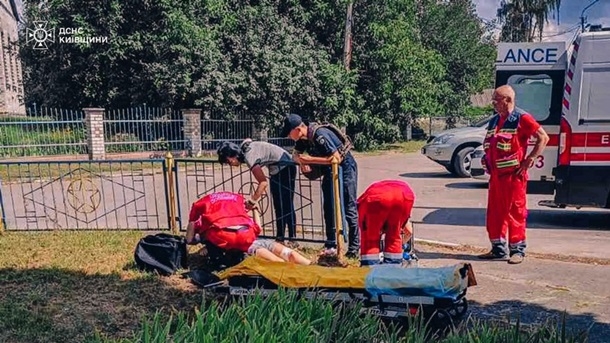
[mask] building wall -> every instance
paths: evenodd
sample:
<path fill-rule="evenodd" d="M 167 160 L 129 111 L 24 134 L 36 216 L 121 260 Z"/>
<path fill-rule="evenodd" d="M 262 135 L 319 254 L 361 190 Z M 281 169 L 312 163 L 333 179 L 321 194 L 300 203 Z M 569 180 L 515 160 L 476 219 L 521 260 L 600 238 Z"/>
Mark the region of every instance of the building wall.
<path fill-rule="evenodd" d="M 0 0 L 0 114 L 25 114 L 25 106 L 22 104 L 23 100 L 23 94 L 22 70 L 17 48 L 16 43 L 18 39 L 18 24 L 13 11 L 10 0 Z"/>

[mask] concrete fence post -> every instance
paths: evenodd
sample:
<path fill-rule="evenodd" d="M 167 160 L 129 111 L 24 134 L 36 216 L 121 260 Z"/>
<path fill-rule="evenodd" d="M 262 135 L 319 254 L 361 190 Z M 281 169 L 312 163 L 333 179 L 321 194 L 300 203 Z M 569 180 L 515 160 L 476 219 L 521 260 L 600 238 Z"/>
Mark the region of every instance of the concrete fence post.
<path fill-rule="evenodd" d="M 88 156 L 90 160 L 104 160 L 106 156 L 105 155 L 104 120 L 104 116 L 105 108 L 84 108 L 85 116 L 85 122 L 87 137 Z"/>
<path fill-rule="evenodd" d="M 184 109 L 182 110 L 184 121 L 184 135 L 186 142 L 187 146 L 190 147 L 190 154 L 193 156 L 200 156 L 202 152 L 201 123 L 201 109 Z"/>

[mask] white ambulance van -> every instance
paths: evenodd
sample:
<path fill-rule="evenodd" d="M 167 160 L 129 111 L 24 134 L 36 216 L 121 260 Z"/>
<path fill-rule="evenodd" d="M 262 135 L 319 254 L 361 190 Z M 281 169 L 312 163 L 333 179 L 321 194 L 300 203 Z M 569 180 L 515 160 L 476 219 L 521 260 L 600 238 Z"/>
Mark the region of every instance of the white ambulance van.
<path fill-rule="evenodd" d="M 599 28 L 580 33 L 570 46 L 563 42 L 539 43 L 500 43 L 498 47 L 498 58 L 496 62 L 496 87 L 507 84 L 512 86 L 516 93 L 516 106 L 532 114 L 548 133 L 550 140 L 543 154 L 536 161 L 535 166 L 529 171 L 528 194 L 553 194 L 553 200 L 541 201 L 540 205 L 552 207 L 591 207 L 610 208 L 610 28 L 603 29 Z M 535 139 L 530 141 L 528 152 L 533 149 Z"/>

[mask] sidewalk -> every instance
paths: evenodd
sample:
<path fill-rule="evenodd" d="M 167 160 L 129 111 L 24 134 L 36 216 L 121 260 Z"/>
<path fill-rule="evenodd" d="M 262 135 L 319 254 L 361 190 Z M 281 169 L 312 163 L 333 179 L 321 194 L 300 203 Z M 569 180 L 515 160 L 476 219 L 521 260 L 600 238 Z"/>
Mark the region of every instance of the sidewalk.
<path fill-rule="evenodd" d="M 391 154 L 376 156 L 363 156 L 358 158 L 359 174 L 359 195 L 373 182 L 382 179 L 397 179 L 407 181 L 415 191 L 416 199 L 412 217 L 417 238 L 489 248 L 485 224 L 487 200 L 486 181 L 452 177 L 444 168 L 429 160 L 420 154 Z M 569 255 L 584 258 L 610 259 L 610 209 L 553 209 L 537 206 L 538 201 L 553 198 L 548 195 L 528 195 L 529 216 L 527 222 L 527 234 L 528 252 L 547 254 Z"/>
<path fill-rule="evenodd" d="M 610 288 L 607 283 L 610 278 L 610 266 L 605 266 L 548 260 L 529 257 L 520 265 L 509 265 L 505 262 L 497 261 L 481 261 L 475 258 L 474 251 L 470 252 L 465 249 L 458 250 L 416 243 L 416 248 L 419 259 L 419 266 L 427 267 L 442 266 L 458 263 L 472 263 L 478 285 L 468 289 L 469 313 L 477 318 L 505 320 L 510 315 L 513 321 L 519 316 L 522 324 L 539 324 L 553 317 L 560 321 L 565 310 L 568 329 L 577 331 L 586 330 L 590 327 L 589 342 L 594 343 L 608 342 L 610 335 Z"/>

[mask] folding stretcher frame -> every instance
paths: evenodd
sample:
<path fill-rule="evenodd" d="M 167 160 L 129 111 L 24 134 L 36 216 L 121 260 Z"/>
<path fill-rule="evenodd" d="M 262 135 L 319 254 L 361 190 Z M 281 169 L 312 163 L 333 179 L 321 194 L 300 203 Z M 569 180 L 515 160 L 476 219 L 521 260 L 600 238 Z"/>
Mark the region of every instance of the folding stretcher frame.
<path fill-rule="evenodd" d="M 468 307 L 465 288 L 456 298 L 415 295 L 372 295 L 365 289 L 343 288 L 317 288 L 313 289 L 293 288 L 298 291 L 301 297 L 323 299 L 336 302 L 360 302 L 362 306 L 361 313 L 367 313 L 388 319 L 403 319 L 420 314 L 430 318 L 437 324 L 445 325 L 461 318 L 467 312 Z M 263 276 L 237 275 L 222 281 L 216 281 L 202 286 L 206 289 L 215 293 L 233 296 L 250 296 L 258 294 L 267 296 L 278 291 L 278 286 Z M 470 276 L 472 271 L 467 271 Z"/>

